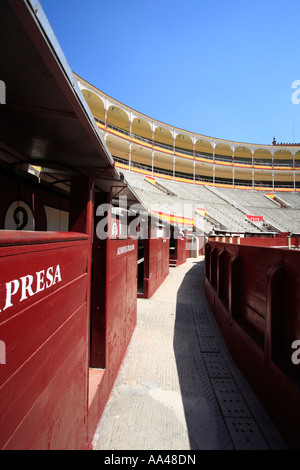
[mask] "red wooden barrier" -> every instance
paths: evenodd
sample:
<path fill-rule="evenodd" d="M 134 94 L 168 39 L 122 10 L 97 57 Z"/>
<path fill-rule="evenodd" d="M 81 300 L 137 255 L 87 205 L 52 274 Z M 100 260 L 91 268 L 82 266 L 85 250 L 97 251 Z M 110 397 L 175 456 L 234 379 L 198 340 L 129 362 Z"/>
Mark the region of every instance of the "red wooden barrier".
<path fill-rule="evenodd" d="M 100 241 L 96 232 L 94 238 L 92 297 L 91 332 L 90 369 L 88 424 L 88 443 L 91 440 L 108 398 L 136 324 L 137 310 L 137 254 L 138 240 L 130 238 L 116 239 L 110 239 L 111 213 L 107 213 L 108 237 Z"/>
<path fill-rule="evenodd" d="M 0 314 L 1 338 L 6 344 L 6 364 L 0 366 L 0 429 L 0 449 L 70 449 L 81 448 L 86 441 L 87 361 L 87 344 L 88 340 L 87 321 L 87 261 L 88 239 L 87 235 L 72 233 L 57 233 L 7 232 L 1 232 L 0 249 Z"/>
<path fill-rule="evenodd" d="M 219 236 L 211 240 L 220 241 L 226 243 L 232 243 L 242 245 L 266 247 L 298 248 L 300 247 L 300 239 L 299 237 L 284 235 L 286 234 L 282 234 L 274 236 L 247 236 L 243 237 L 239 236 Z"/>
<path fill-rule="evenodd" d="M 144 241 L 144 273 L 143 292 L 137 296 L 144 298 L 150 298 L 166 278 L 169 273 L 169 252 L 170 242 L 169 238 L 149 238 Z"/>
<path fill-rule="evenodd" d="M 182 236 L 183 237 L 176 238 L 172 240 L 170 240 L 170 247 L 171 247 L 173 243 L 174 249 L 174 250 L 170 252 L 170 266 L 175 267 L 180 265 L 186 262 L 187 256 L 186 242 L 186 238 Z"/>
<path fill-rule="evenodd" d="M 273 247 L 277 247 L 288 248 L 289 246 L 298 248 L 299 246 L 299 238 L 293 237 L 283 237 L 278 236 L 274 237 L 249 237 L 241 238 L 240 240 L 240 244 L 243 245 L 258 246 Z"/>
<path fill-rule="evenodd" d="M 99 240 L 92 232 L 94 226 L 93 213 L 93 179 L 86 177 L 72 177 L 69 220 L 71 232 L 0 231 L 0 393 L 0 449 L 84 449 L 90 444 L 121 364 L 136 323 L 137 291 L 137 239 L 111 239 Z M 5 364 L 3 364 L 3 344 L 5 348 Z M 93 260 L 93 279 L 90 273 Z M 94 242 L 92 253 L 92 238 Z"/>
<path fill-rule="evenodd" d="M 231 353 L 280 429 L 291 447 L 299 448 L 300 422 L 300 364 L 292 362 L 293 342 L 300 339 L 300 300 L 299 293 L 300 265 L 300 252 L 293 250 L 237 245 L 210 241 L 205 247 L 205 291 L 209 302 Z"/>

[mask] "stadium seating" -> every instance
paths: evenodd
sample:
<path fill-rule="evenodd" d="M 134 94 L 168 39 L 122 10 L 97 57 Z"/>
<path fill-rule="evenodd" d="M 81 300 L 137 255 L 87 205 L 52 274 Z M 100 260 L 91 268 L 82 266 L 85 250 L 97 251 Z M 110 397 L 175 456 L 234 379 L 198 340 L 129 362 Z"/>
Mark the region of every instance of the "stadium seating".
<path fill-rule="evenodd" d="M 202 185 L 190 184 L 156 177 L 151 184 L 144 175 L 133 171 L 122 170 L 126 179 L 135 191 L 145 207 L 149 210 L 157 210 L 168 212 L 177 215 L 193 217 L 198 228 L 202 228 L 205 234 L 209 234 L 214 230 L 220 230 L 243 233 L 247 232 L 256 233 L 267 231 L 300 233 L 300 194 L 294 193 L 276 192 L 276 196 L 281 203 L 268 197 L 264 191 L 217 188 Z M 263 222 L 248 220 L 247 215 L 263 217 Z"/>

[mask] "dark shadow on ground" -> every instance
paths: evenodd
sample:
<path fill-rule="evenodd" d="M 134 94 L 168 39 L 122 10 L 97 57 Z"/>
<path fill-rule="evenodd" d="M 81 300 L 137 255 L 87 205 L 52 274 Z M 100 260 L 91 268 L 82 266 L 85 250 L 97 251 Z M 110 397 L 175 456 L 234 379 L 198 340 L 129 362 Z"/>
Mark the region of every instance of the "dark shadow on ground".
<path fill-rule="evenodd" d="M 258 401 L 245 379 L 238 369 L 229 353 L 210 308 L 204 292 L 205 260 L 195 261 L 192 267 L 185 275 L 177 293 L 176 312 L 173 345 L 187 427 L 191 450 L 227 450 L 231 449 L 246 450 L 286 449 L 285 443 Z"/>
<path fill-rule="evenodd" d="M 206 329 L 206 333 L 211 334 L 206 319 L 206 312 L 207 304 L 204 293 L 204 270 L 205 264 L 204 260 L 196 261 L 185 276 L 178 291 L 177 297 L 176 314 L 173 345 L 181 390 L 182 399 L 188 432 L 191 450 L 213 450 L 219 447 L 216 427 L 218 420 L 217 410 L 212 409 L 209 386 L 206 370 L 202 358 L 197 331 L 200 327 Z M 195 325 L 195 316 L 199 321 L 199 325 Z"/>

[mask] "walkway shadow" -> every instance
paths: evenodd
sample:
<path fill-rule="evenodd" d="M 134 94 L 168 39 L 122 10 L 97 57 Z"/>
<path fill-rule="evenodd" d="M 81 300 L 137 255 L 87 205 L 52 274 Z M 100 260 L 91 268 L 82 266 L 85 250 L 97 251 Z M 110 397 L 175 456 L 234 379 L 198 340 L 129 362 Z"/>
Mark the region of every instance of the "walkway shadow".
<path fill-rule="evenodd" d="M 205 264 L 204 260 L 196 261 L 184 277 L 177 294 L 176 314 L 173 344 L 187 428 L 191 450 L 205 450 L 232 449 L 232 444 L 218 407 L 202 356 L 199 341 L 199 332 L 209 341 L 207 349 L 213 348 L 214 341 L 213 334 L 207 321 L 206 309 L 209 308 L 204 293 L 204 270 Z"/>

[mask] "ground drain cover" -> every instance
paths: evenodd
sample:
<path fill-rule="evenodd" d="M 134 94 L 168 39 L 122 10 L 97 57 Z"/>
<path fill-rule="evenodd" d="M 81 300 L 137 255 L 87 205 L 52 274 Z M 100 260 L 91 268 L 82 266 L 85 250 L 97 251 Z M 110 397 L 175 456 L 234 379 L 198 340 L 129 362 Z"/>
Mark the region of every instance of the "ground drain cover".
<path fill-rule="evenodd" d="M 211 378 L 219 378 L 221 377 L 226 378 L 230 378 L 231 376 L 227 368 L 223 358 L 221 354 L 219 353 L 203 353 L 203 357 L 207 368 L 208 374 Z"/>
<path fill-rule="evenodd" d="M 216 343 L 214 338 L 209 336 L 200 336 L 199 339 L 200 347 L 201 351 L 206 352 L 218 352 L 219 349 Z"/>
<path fill-rule="evenodd" d="M 250 417 L 252 416 L 243 398 L 236 385 L 232 379 L 211 379 L 212 384 L 218 400 L 224 417 Z"/>
<path fill-rule="evenodd" d="M 269 449 L 269 448 L 263 436 L 255 422 L 253 418 L 226 418 L 225 420 L 229 430 L 235 449 L 240 450 L 265 450 Z"/>
<path fill-rule="evenodd" d="M 207 322 L 200 322 L 202 323 L 197 323 L 196 326 L 197 332 L 199 336 L 212 336 L 213 338 L 213 333 L 210 326 Z"/>

